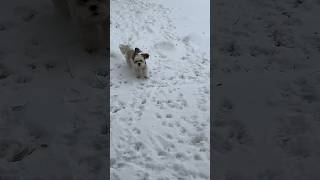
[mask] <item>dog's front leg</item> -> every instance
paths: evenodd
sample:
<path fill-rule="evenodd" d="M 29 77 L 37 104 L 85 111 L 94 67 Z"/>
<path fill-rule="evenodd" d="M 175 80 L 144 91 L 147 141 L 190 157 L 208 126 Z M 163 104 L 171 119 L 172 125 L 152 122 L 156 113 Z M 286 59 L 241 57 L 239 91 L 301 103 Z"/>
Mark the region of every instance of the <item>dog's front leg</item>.
<path fill-rule="evenodd" d="M 146 78 L 147 80 L 148 76 L 148 72 L 147 68 L 144 68 L 142 71 L 144 78 Z"/>
<path fill-rule="evenodd" d="M 139 69 L 135 69 L 136 77 L 139 78 L 141 77 L 141 74 Z"/>

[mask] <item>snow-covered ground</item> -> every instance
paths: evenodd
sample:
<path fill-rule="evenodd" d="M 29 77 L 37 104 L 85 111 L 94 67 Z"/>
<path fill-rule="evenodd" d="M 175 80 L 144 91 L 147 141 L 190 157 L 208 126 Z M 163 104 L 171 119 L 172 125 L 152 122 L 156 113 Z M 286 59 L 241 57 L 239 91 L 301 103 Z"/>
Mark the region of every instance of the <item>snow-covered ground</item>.
<path fill-rule="evenodd" d="M 286 179 L 295 180 L 315 180 L 320 179 L 319 167 L 320 155 L 320 108 L 320 73 L 319 69 L 320 25 L 318 18 L 320 14 L 320 2 L 315 0 L 291 0 L 275 1 L 253 0 L 230 0 L 228 1 L 214 1 L 214 26 L 215 32 L 214 37 L 214 61 L 215 67 L 213 80 L 217 86 L 213 94 L 215 104 L 213 136 L 213 173 L 214 179 L 221 180 L 235 179 L 254 180 L 282 180 Z"/>
<path fill-rule="evenodd" d="M 111 180 L 138 180 L 142 179 L 159 180 L 190 179 L 194 180 L 209 179 L 210 157 L 209 138 L 210 126 L 209 88 L 210 82 L 210 58 L 209 51 L 210 47 L 209 0 L 201 0 L 197 1 L 189 0 L 184 1 L 176 0 L 111 0 L 110 15 L 111 15 L 110 34 L 111 45 L 110 50 L 110 113 L 111 121 L 110 138 Z M 149 80 L 137 79 L 127 65 L 118 48 L 120 43 L 128 43 L 134 47 L 139 47 L 142 51 L 150 53 L 150 57 L 147 61 L 150 75 Z"/>
<path fill-rule="evenodd" d="M 105 179 L 107 173 L 106 161 L 107 143 L 105 107 L 106 97 L 106 85 L 105 81 L 107 58 L 104 54 L 88 54 L 82 50 L 78 37 L 73 35 L 78 31 L 73 29 L 68 20 L 60 18 L 56 12 L 50 0 L 10 0 L 2 3 L 0 7 L 0 120 L 0 179 L 9 180 L 34 180 L 38 179 L 59 180 L 65 179 L 84 180 L 89 180 Z"/>

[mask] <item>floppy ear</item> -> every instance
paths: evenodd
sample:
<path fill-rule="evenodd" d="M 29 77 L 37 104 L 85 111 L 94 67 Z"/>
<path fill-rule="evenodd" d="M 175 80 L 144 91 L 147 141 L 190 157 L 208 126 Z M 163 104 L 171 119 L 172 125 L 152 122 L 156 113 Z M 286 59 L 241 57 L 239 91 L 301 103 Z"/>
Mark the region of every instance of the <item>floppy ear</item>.
<path fill-rule="evenodd" d="M 139 48 L 135 48 L 135 54 L 137 54 L 141 52 L 142 52 Z"/>
<path fill-rule="evenodd" d="M 149 58 L 149 54 L 147 53 L 142 53 L 144 54 L 140 54 L 145 58 L 143 59 L 148 59 Z"/>

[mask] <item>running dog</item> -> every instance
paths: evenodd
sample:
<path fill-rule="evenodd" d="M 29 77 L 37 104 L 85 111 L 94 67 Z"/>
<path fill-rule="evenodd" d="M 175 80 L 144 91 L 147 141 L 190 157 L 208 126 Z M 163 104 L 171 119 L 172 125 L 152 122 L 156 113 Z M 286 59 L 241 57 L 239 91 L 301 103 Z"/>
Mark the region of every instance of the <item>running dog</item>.
<path fill-rule="evenodd" d="M 119 44 L 119 48 L 121 52 L 124 56 L 129 67 L 133 69 L 136 74 L 137 78 L 144 77 L 144 78 L 148 78 L 148 70 L 146 60 L 147 59 L 149 58 L 149 54 L 147 53 L 142 53 L 142 51 L 138 48 L 133 49 L 128 45 Z"/>

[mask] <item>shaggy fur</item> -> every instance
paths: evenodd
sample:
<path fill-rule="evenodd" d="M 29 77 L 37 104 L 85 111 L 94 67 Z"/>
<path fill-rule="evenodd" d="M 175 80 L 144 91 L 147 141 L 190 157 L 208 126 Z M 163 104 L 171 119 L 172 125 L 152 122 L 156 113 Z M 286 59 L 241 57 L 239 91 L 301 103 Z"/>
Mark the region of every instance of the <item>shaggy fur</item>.
<path fill-rule="evenodd" d="M 107 45 L 107 23 L 106 0 L 52 0 L 56 8 L 62 15 L 66 16 L 71 17 L 76 26 L 80 31 L 80 36 L 85 47 L 86 51 L 93 51 L 99 49 L 105 49 Z"/>
<path fill-rule="evenodd" d="M 133 49 L 128 45 L 119 44 L 119 48 L 121 52 L 124 56 L 130 68 L 131 68 L 135 71 L 137 78 L 144 77 L 144 78 L 148 78 L 148 70 L 146 60 L 147 59 L 149 58 L 149 54 L 147 53 L 142 53 L 142 51 L 138 48 Z"/>

